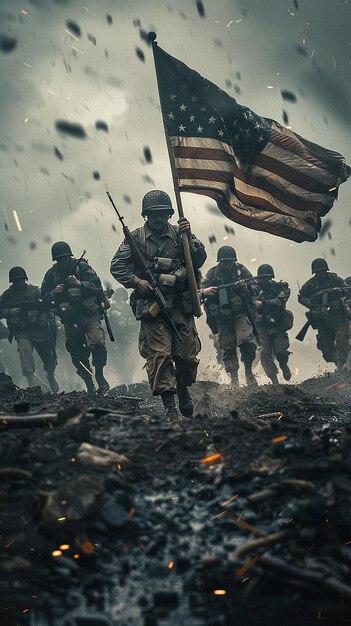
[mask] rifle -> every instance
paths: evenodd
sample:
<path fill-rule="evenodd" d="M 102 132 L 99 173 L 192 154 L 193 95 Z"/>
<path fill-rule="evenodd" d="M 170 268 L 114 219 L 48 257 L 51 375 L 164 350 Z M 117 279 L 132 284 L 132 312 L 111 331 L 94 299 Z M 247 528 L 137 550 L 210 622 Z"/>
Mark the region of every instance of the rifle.
<path fill-rule="evenodd" d="M 73 270 L 69 270 L 69 275 L 74 275 L 78 267 L 80 262 L 82 261 L 84 256 L 85 256 L 86 252 L 86 250 L 83 250 L 83 252 L 81 256 L 80 256 L 78 260 L 76 260 L 74 265 L 72 269 Z M 66 279 L 67 280 L 68 276 Z"/>
<path fill-rule="evenodd" d="M 307 321 L 296 336 L 296 339 L 301 342 L 304 341 L 305 335 L 306 337 L 307 332 L 311 325 L 311 321 Z"/>
<path fill-rule="evenodd" d="M 102 301 L 100 304 L 107 331 L 111 342 L 114 342 L 115 340 L 111 326 L 107 314 L 106 310 Z"/>
<path fill-rule="evenodd" d="M 46 324 L 46 326 L 49 344 L 50 346 L 51 353 L 57 367 L 58 362 L 54 337 L 52 331 L 51 325 L 49 321 L 47 319 Z"/>
<path fill-rule="evenodd" d="M 145 275 L 153 290 L 155 298 L 165 322 L 173 332 L 175 337 L 182 343 L 183 342 L 182 338 L 173 321 L 170 315 L 169 308 L 155 276 L 149 267 L 147 262 L 137 245 L 129 228 L 125 225 L 123 216 L 119 212 L 112 198 L 111 194 L 107 191 L 106 193 L 113 207 L 117 214 L 118 218 L 121 223 L 124 235 L 126 240 L 129 245 L 136 264 Z"/>

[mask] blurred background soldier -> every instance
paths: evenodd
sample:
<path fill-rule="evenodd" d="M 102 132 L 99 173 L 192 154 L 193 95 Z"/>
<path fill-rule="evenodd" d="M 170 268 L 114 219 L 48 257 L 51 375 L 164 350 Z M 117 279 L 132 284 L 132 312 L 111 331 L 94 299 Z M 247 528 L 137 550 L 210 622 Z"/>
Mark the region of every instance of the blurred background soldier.
<path fill-rule="evenodd" d="M 4 324 L 0 321 L 0 341 L 2 341 L 6 339 L 8 339 L 9 335 L 8 330 Z M 2 357 L 2 352 L 0 349 L 0 373 L 5 373 L 6 371 L 6 367 Z"/>
<path fill-rule="evenodd" d="M 310 310 L 306 315 L 311 327 L 317 330 L 317 348 L 321 351 L 326 362 L 332 362 L 336 364 L 338 372 L 342 369 L 347 360 L 349 349 L 349 323 L 350 311 L 347 305 L 345 284 L 342 278 L 331 272 L 325 259 L 317 258 L 312 263 L 311 271 L 315 275 L 302 286 L 298 298 L 299 302 Z"/>
<path fill-rule="evenodd" d="M 179 227 L 170 224 L 169 219 L 174 213 L 169 195 L 162 190 L 152 190 L 144 196 L 142 204 L 142 216 L 146 218 L 145 225 L 131 233 L 151 270 L 152 269 L 158 284 L 166 300 L 168 314 L 182 341 L 176 338 L 174 330 L 161 313 L 153 317 L 153 309 L 155 302 L 153 290 L 142 269 L 136 266 L 131 248 L 126 239 L 120 246 L 111 262 L 111 272 L 115 279 L 127 288 L 135 288 L 130 299 L 136 319 L 141 321 L 139 340 L 139 350 L 142 357 L 146 359 L 146 369 L 151 389 L 154 395 L 160 395 L 166 411 L 166 416 L 169 420 L 177 416 L 175 393 L 178 397 L 179 409 L 183 416 L 188 417 L 193 414 L 193 403 L 188 387 L 196 381 L 198 362 L 197 356 L 201 347 L 193 315 L 181 237 L 182 232 L 189 233 L 191 253 L 195 272 L 202 266 L 206 258 L 206 252 L 203 245 L 190 231 L 190 225 L 186 217 L 179 220 Z"/>
<path fill-rule="evenodd" d="M 41 384 L 35 373 L 35 363 L 33 354 L 34 347 L 43 363 L 51 391 L 57 394 L 59 387 L 54 375 L 56 364 L 55 354 L 47 318 L 47 314 L 40 299 L 40 288 L 27 283 L 28 278 L 26 272 L 22 267 L 12 267 L 9 273 L 9 282 L 13 284 L 2 294 L 0 301 L 0 316 L 6 318 L 9 332 L 9 341 L 16 340 L 23 374 L 27 381 L 29 387 Z"/>
<path fill-rule="evenodd" d="M 261 264 L 257 271 L 257 283 L 260 291 L 255 301 L 257 307 L 256 316 L 256 322 L 259 334 L 259 338 L 261 346 L 260 355 L 263 368 L 266 374 L 271 380 L 274 385 L 278 385 L 277 369 L 274 359 L 276 358 L 282 371 L 284 379 L 288 381 L 291 379 L 291 372 L 288 365 L 289 353 L 289 339 L 286 331 L 292 328 L 293 322 L 293 314 L 286 310 L 286 303 L 290 295 L 290 291 L 288 283 L 282 281 L 278 282 L 274 280 L 275 276 L 274 271 L 272 266 L 267 264 Z"/>
<path fill-rule="evenodd" d="M 140 358 L 136 346 L 136 341 L 139 331 L 139 326 L 133 314 L 129 301 L 128 291 L 123 287 L 119 287 L 113 293 L 111 300 L 111 307 L 109 313 L 110 324 L 116 341 L 111 344 L 110 353 L 110 361 L 112 362 L 120 383 L 129 384 L 133 382 L 133 376 Z"/>
<path fill-rule="evenodd" d="M 256 292 L 253 283 L 246 283 L 247 279 L 252 279 L 252 275 L 246 267 L 237 261 L 236 251 L 230 246 L 222 246 L 217 252 L 217 265 L 208 271 L 202 282 L 202 296 L 205 301 L 205 309 L 207 317 L 207 322 L 213 333 L 219 333 L 219 345 L 222 351 L 225 370 L 230 374 L 233 385 L 238 386 L 238 372 L 239 368 L 237 348 L 241 351 L 241 359 L 244 364 L 246 380 L 248 385 L 258 385 L 252 371 L 252 364 L 255 358 L 257 344 L 254 334 L 252 312 L 250 304 Z"/>
<path fill-rule="evenodd" d="M 104 395 L 109 390 L 109 385 L 103 374 L 104 367 L 107 361 L 107 352 L 102 321 L 101 299 L 103 292 L 101 281 L 90 265 L 83 258 L 77 262 L 74 258 L 70 247 L 66 242 L 60 241 L 53 244 L 52 249 L 52 258 L 55 263 L 45 274 L 41 289 L 42 297 L 45 302 L 50 302 L 55 308 L 55 312 L 62 321 L 65 332 L 66 347 L 79 376 L 84 380 L 88 393 L 95 394 L 95 389 L 90 362 L 90 353 L 92 357 L 92 364 L 95 368 L 95 377 L 98 384 L 98 395 Z"/>

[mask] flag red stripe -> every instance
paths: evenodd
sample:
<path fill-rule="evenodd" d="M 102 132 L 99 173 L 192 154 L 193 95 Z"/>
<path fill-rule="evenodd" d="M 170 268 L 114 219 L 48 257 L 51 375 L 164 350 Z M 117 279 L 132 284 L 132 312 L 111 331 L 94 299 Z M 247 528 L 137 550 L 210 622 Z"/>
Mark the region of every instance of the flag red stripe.
<path fill-rule="evenodd" d="M 334 172 L 332 171 L 329 165 L 315 157 L 305 146 L 301 141 L 294 137 L 284 134 L 284 132 L 279 132 L 272 129 L 270 137 L 270 142 L 275 145 L 281 147 L 290 152 L 302 158 L 303 160 L 316 166 L 330 174 L 338 175 L 339 171 L 336 167 Z"/>
<path fill-rule="evenodd" d="M 254 164 L 263 168 L 268 172 L 278 175 L 296 185 L 302 187 L 306 190 L 312 193 L 327 194 L 329 190 L 328 185 L 324 184 L 301 173 L 287 165 L 273 158 L 261 153 L 257 157 Z"/>

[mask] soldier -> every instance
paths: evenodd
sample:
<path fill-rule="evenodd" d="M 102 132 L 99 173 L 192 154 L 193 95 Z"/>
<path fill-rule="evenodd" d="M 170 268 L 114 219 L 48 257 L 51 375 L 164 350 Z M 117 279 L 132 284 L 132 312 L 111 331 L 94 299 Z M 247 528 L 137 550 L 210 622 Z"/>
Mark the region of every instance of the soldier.
<path fill-rule="evenodd" d="M 111 272 L 115 279 L 127 288 L 135 288 L 130 299 L 136 319 L 140 320 L 139 349 L 141 356 L 146 359 L 146 369 L 151 389 L 154 395 L 160 395 L 166 412 L 167 419 L 172 419 L 178 416 L 174 397 L 177 393 L 180 413 L 187 418 L 193 414 L 193 403 L 188 387 L 195 383 L 198 364 L 197 356 L 201 347 L 194 320 L 185 264 L 181 233 L 189 233 L 191 253 L 196 274 L 206 259 L 206 252 L 203 245 L 190 231 L 190 225 L 186 217 L 179 220 L 179 227 L 170 224 L 169 219 L 174 213 L 170 197 L 164 191 L 152 190 L 145 195 L 142 202 L 142 216 L 146 218 L 146 224 L 132 233 L 134 239 L 158 279 L 158 283 L 170 308 L 170 316 L 183 341 L 176 339 L 173 331 L 160 314 L 152 318 L 153 295 L 152 288 L 140 269 L 135 265 L 130 246 L 125 240 L 118 249 L 111 263 Z"/>
<path fill-rule="evenodd" d="M 236 251 L 230 246 L 222 246 L 217 253 L 217 265 L 209 270 L 202 282 L 202 297 L 205 301 L 205 308 L 207 316 L 207 322 L 214 333 L 219 332 L 219 344 L 222 350 L 225 369 L 230 375 L 233 386 L 238 386 L 238 372 L 239 366 L 237 352 L 238 347 L 241 353 L 241 359 L 244 364 L 246 380 L 248 385 L 258 385 L 252 370 L 252 364 L 255 358 L 257 343 L 254 336 L 251 315 L 250 301 L 255 294 L 254 286 L 244 282 L 248 279 L 252 279 L 252 275 L 246 267 L 237 261 Z"/>
<path fill-rule="evenodd" d="M 104 333 L 101 322 L 102 318 L 101 301 L 103 297 L 103 291 L 100 279 L 86 260 L 81 259 L 77 265 L 69 245 L 63 241 L 58 241 L 52 245 L 52 259 L 55 263 L 46 273 L 41 287 L 42 299 L 51 303 L 55 308 L 55 312 L 62 321 L 65 332 L 66 347 L 78 374 L 84 380 L 88 394 L 96 394 L 90 362 L 90 353 L 92 357 L 92 364 L 95 368 L 95 377 L 98 384 L 98 395 L 105 395 L 109 389 L 109 385 L 103 374 L 104 367 L 107 361 L 107 352 Z"/>
<path fill-rule="evenodd" d="M 288 381 L 291 379 L 291 372 L 288 365 L 289 353 L 289 339 L 286 331 L 292 327 L 293 319 L 293 314 L 286 310 L 286 303 L 290 295 L 290 290 L 288 284 L 282 281 L 278 282 L 274 280 L 275 276 L 272 266 L 267 264 L 259 265 L 257 272 L 257 283 L 260 291 L 255 302 L 257 307 L 256 316 L 256 322 L 258 330 L 261 347 L 260 355 L 263 368 L 266 374 L 271 380 L 274 386 L 278 384 L 277 374 L 278 370 L 273 358 L 276 358 L 282 371 L 284 379 Z"/>
<path fill-rule="evenodd" d="M 119 378 L 119 382 L 127 384 L 133 382 L 133 376 L 140 359 L 135 342 L 139 332 L 139 325 L 134 316 L 129 301 L 128 291 L 123 287 L 119 287 L 114 292 L 111 298 L 111 308 L 109 312 L 110 323 L 116 340 L 111 346 L 112 355 L 112 359 Z"/>
<path fill-rule="evenodd" d="M 342 369 L 347 360 L 349 348 L 349 310 L 345 301 L 346 294 L 344 281 L 334 273 L 330 272 L 327 262 L 322 258 L 317 258 L 312 263 L 311 271 L 315 275 L 305 283 L 301 288 L 298 299 L 301 304 L 310 310 L 306 315 L 312 327 L 317 330 L 317 348 L 321 351 L 326 362 L 332 362 L 336 364 L 338 372 Z"/>
<path fill-rule="evenodd" d="M 3 340 L 8 339 L 9 335 L 8 330 L 4 324 L 0 321 L 0 342 Z M 5 373 L 6 369 L 6 367 L 2 358 L 2 353 L 0 350 L 0 373 Z"/>
<path fill-rule="evenodd" d="M 50 328 L 48 327 L 47 314 L 40 299 L 40 288 L 25 282 L 28 280 L 26 272 L 22 267 L 12 267 L 9 273 L 9 282 L 13 284 L 2 294 L 0 301 L 0 316 L 6 318 L 9 332 L 9 341 L 16 340 L 21 364 L 22 372 L 28 383 L 28 387 L 40 384 L 38 379 L 35 375 L 35 364 L 33 356 L 34 347 L 43 363 L 51 391 L 56 394 L 60 390 L 54 374 L 56 366 L 56 362 L 49 336 Z"/>

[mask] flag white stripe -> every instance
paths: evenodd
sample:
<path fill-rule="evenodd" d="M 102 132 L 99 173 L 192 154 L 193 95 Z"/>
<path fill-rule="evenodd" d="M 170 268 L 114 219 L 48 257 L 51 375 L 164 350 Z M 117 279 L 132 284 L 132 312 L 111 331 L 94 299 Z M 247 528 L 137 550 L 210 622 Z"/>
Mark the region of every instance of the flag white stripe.
<path fill-rule="evenodd" d="M 333 186 L 335 185 L 336 177 L 315 165 L 305 160 L 300 156 L 296 154 L 269 142 L 262 151 L 261 154 L 266 155 L 291 167 L 296 171 L 305 175 L 313 179 L 317 182 L 321 182 L 327 185 Z"/>

